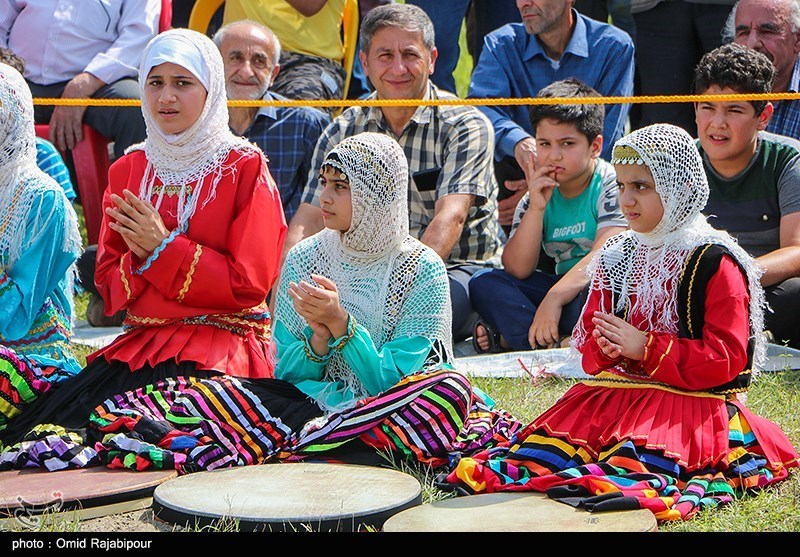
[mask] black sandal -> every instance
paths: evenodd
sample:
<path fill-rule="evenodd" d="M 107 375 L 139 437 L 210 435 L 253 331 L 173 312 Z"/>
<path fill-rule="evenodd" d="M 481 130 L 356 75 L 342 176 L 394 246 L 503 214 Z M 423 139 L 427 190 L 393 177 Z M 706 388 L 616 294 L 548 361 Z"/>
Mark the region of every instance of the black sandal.
<path fill-rule="evenodd" d="M 478 320 L 473 327 L 472 342 L 473 349 L 477 354 L 490 353 L 499 353 L 504 351 L 500 343 L 500 334 L 493 329 L 489 324 L 482 320 Z M 489 340 L 489 347 L 485 350 L 481 348 L 477 341 L 477 328 L 482 326 Z"/>

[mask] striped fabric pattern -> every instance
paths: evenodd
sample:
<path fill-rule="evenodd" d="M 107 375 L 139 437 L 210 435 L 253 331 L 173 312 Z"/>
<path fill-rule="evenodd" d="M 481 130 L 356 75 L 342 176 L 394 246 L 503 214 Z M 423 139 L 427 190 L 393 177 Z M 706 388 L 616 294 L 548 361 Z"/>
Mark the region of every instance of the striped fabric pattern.
<path fill-rule="evenodd" d="M 0 471 L 16 469 L 43 467 L 50 471 L 55 471 L 70 468 L 81 468 L 99 463 L 98 455 L 93 449 L 87 446 L 86 439 L 79 432 L 68 431 L 63 428 L 46 424 L 38 425 L 24 440 L 6 449 L 0 455 Z"/>
<path fill-rule="evenodd" d="M 350 410 L 325 417 L 309 424 L 301 433 L 296 444 L 281 457 L 288 461 L 298 461 L 312 457 L 316 460 L 326 460 L 324 453 L 357 438 L 382 453 L 387 453 L 435 467 L 445 466 L 464 455 L 471 454 L 507 442 L 523 425 L 507 412 L 488 408 L 479 397 L 473 396 L 470 382 L 461 374 L 451 370 L 431 370 L 406 376 L 396 385 L 380 395 L 363 400 Z"/>
<path fill-rule="evenodd" d="M 397 384 L 382 394 L 362 400 L 352 409 L 330 415 L 308 425 L 300 435 L 295 445 L 289 449 L 291 461 L 301 459 L 309 455 L 324 452 L 341 445 L 352 439 L 364 436 L 362 440 L 377 449 L 406 452 L 407 448 L 419 461 L 426 462 L 436 457 L 442 457 L 455 448 L 454 443 L 468 416 L 473 392 L 468 381 L 462 374 L 447 370 L 436 370 L 416 373 L 405 377 Z M 379 435 L 367 435 L 377 427 Z"/>
<path fill-rule="evenodd" d="M 699 511 L 731 502 L 753 488 L 760 488 L 786 478 L 788 474 L 786 467 L 774 472 L 768 469 L 766 459 L 759 455 L 755 439 L 743 415 L 731 411 L 728 462 L 690 473 L 660 452 L 637 446 L 630 440 L 621 441 L 600 454 L 596 462 L 582 449 L 564 440 L 551 437 L 540 430 L 520 432 L 522 441 L 476 454 L 463 459 L 438 485 L 445 489 L 459 489 L 467 493 L 510 491 L 544 491 L 549 497 L 594 512 L 617 510 L 650 509 L 659 521 L 690 519 Z"/>
<path fill-rule="evenodd" d="M 508 413 L 492 410 L 474 395 L 468 378 L 449 368 L 421 372 L 408 376 L 382 394 L 362 400 L 352 409 L 311 420 L 274 416 L 266 406 L 278 408 L 284 401 L 270 386 L 282 382 L 275 380 L 241 380 L 227 375 L 206 379 L 189 378 L 169 379 L 115 396 L 96 408 L 91 417 L 88 435 L 99 440 L 95 444 L 85 438 L 72 437 L 61 451 L 51 449 L 48 440 L 36 435 L 21 445 L 3 464 L 8 469 L 20 463 L 26 466 L 46 465 L 33 453 L 43 447 L 48 453 L 48 468 L 72 467 L 100 462 L 111 468 L 146 469 L 175 469 L 182 473 L 282 460 L 297 461 L 312 457 L 316 460 L 326 460 L 326 452 L 357 439 L 378 452 L 387 451 L 398 457 L 442 467 L 463 455 L 507 442 L 522 425 Z M 293 400 L 286 398 L 290 412 L 305 412 L 309 409 L 297 410 Z M 290 419 L 306 426 L 292 428 L 284 421 Z M 301 404 L 315 408 L 301 396 Z M 85 455 L 82 462 L 76 455 Z"/>
<path fill-rule="evenodd" d="M 140 470 L 148 468 L 175 468 L 182 472 L 258 463 L 274 455 L 292 432 L 278 419 L 273 418 L 252 392 L 245 388 L 239 380 L 231 377 L 221 377 L 210 380 L 200 380 L 188 378 L 164 381 L 113 398 L 98 408 L 92 418 L 92 424 L 107 435 L 100 444 L 99 452 L 109 467 L 122 467 Z M 126 433 L 135 431 L 137 439 L 132 442 Z"/>
<path fill-rule="evenodd" d="M 53 368 L 43 370 L 22 355 L 9 348 L 0 345 L 0 428 L 4 428 L 8 421 L 21 413 L 23 408 L 38 398 L 41 394 L 49 389 L 51 385 L 47 378 L 47 371 L 57 371 Z"/>

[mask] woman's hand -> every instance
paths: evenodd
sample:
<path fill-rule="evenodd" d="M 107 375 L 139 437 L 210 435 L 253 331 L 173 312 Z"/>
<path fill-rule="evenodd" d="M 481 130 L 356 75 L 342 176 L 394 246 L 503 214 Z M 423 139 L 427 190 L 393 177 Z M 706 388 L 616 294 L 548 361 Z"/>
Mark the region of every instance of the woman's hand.
<path fill-rule="evenodd" d="M 114 220 L 109 222 L 109 227 L 120 234 L 133 253 L 142 259 L 148 258 L 170 233 L 156 209 L 149 201 L 141 200 L 127 189 L 123 191 L 124 198 L 111 193 L 111 200 L 117 206 L 107 208 L 106 213 Z"/>
<path fill-rule="evenodd" d="M 290 282 L 289 293 L 293 300 L 295 309 L 311 326 L 311 322 L 317 322 L 328 328 L 332 337 L 337 338 L 347 333 L 348 314 L 341 306 L 338 295 L 338 290 L 336 284 L 324 276 L 311 274 L 311 278 L 320 286 L 314 285 L 304 280 L 299 283 Z"/>
<path fill-rule="evenodd" d="M 644 356 L 644 349 L 648 339 L 647 334 L 617 316 L 600 312 L 594 312 L 593 322 L 596 327 L 592 333 L 604 355 L 612 359 L 623 357 L 635 360 L 641 360 Z"/>

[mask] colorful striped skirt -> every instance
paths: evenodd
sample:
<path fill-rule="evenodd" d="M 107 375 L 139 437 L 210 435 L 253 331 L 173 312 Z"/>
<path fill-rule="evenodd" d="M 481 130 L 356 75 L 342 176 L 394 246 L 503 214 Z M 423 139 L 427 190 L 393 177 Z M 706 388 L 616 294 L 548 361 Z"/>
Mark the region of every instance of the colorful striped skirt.
<path fill-rule="evenodd" d="M 690 519 L 700 510 L 729 502 L 753 489 L 761 488 L 787 478 L 789 468 L 798 466 L 798 455 L 786 437 L 776 425 L 754 414 L 737 401 L 721 401 L 720 409 L 726 419 L 722 425 L 727 443 L 705 464 L 693 468 L 681 464 L 684 455 L 668 454 L 655 443 L 638 435 L 639 427 L 631 428 L 637 435 L 626 435 L 621 426 L 637 416 L 632 405 L 611 404 L 615 392 L 630 396 L 631 390 L 601 391 L 608 396 L 603 407 L 588 404 L 604 387 L 588 387 L 593 381 L 588 380 L 574 386 L 551 408 L 523 429 L 511 443 L 493 448 L 459 460 L 449 473 L 441 475 L 436 482 L 439 488 L 465 494 L 511 491 L 542 491 L 552 498 L 593 512 L 643 508 L 651 510 L 658 521 Z M 556 422 L 554 416 L 573 422 L 578 411 L 590 412 L 594 408 L 591 426 L 602 432 L 614 431 L 613 436 L 587 438 L 573 433 L 589 428 L 587 424 L 573 424 L 572 429 Z M 693 430 L 698 443 L 717 437 L 716 433 L 702 431 L 710 423 L 692 422 L 690 414 L 676 414 L 688 421 L 683 431 Z M 672 408 L 676 408 L 681 395 L 672 395 Z M 639 396 L 648 396 L 645 388 Z"/>
<path fill-rule="evenodd" d="M 0 468 L 43 465 L 50 469 L 100 462 L 112 468 L 127 468 L 137 470 L 175 468 L 181 473 L 282 460 L 292 461 L 309 459 L 374 464 L 390 454 L 392 458 L 411 459 L 434 466 L 449 465 L 455 458 L 506 442 L 522 425 L 507 413 L 489 408 L 479 397 L 475 397 L 467 378 L 452 370 L 424 371 L 407 377 L 384 393 L 362 400 L 346 411 L 325 415 L 316 404 L 292 384 L 276 379 L 251 380 L 229 377 L 169 379 L 111 397 L 93 411 L 90 422 L 91 436 L 69 436 L 55 427 L 40 427 L 39 433 L 0 455 Z M 71 455 L 81 452 L 82 460 L 59 461 L 58 454 Z M 47 447 L 48 463 L 33 457 Z M 364 463 L 364 455 L 379 456 Z M 59 451 L 52 451 L 52 444 L 59 444 Z M 89 444 L 89 438 L 100 440 Z"/>

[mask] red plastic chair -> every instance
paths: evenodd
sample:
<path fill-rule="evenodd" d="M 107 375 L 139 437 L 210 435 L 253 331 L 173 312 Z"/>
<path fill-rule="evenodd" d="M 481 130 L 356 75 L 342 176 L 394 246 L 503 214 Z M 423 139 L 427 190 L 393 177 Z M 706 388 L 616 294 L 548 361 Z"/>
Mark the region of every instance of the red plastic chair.
<path fill-rule="evenodd" d="M 159 23 L 159 33 L 167 30 L 172 27 L 172 21 L 173 11 L 172 0 L 162 0 L 161 7 L 161 15 Z"/>
<path fill-rule="evenodd" d="M 102 197 L 107 184 L 108 169 L 110 165 L 110 160 L 108 148 L 109 140 L 87 124 L 83 124 L 82 128 L 83 138 L 72 150 L 72 156 L 77 182 L 78 195 L 83 209 L 87 233 L 88 244 L 97 244 L 102 217 Z M 49 124 L 37 124 L 35 127 L 37 136 L 49 140 Z"/>

